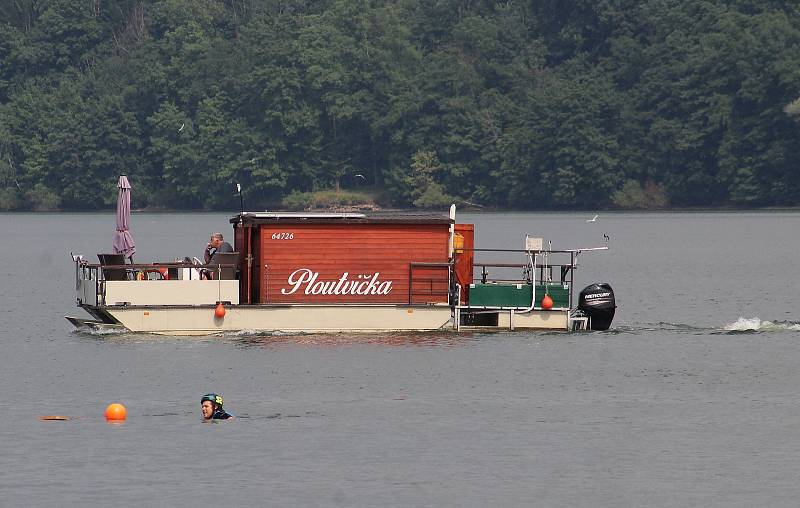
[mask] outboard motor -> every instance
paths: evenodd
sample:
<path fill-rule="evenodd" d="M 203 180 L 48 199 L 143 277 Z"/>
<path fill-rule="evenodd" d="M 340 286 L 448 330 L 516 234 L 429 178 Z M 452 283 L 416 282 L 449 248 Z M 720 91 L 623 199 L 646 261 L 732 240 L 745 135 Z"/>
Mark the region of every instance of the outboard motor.
<path fill-rule="evenodd" d="M 610 326 L 614 316 L 616 307 L 614 293 L 610 285 L 606 283 L 596 283 L 588 286 L 579 293 L 578 309 L 589 317 L 590 329 L 595 330 L 607 330 Z"/>

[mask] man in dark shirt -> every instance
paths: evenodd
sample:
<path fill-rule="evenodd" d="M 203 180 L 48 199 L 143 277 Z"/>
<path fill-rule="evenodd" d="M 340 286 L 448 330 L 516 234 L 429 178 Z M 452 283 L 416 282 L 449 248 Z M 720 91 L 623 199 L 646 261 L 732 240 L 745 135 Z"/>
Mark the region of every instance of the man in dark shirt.
<path fill-rule="evenodd" d="M 208 265 L 216 253 L 229 253 L 234 251 L 231 245 L 227 242 L 225 242 L 221 233 L 215 232 L 210 237 L 210 239 L 204 252 L 204 262 Z"/>
<path fill-rule="evenodd" d="M 221 396 L 213 393 L 208 393 L 201 398 L 201 408 L 204 421 L 234 418 L 231 414 L 227 413 L 223 408 L 223 400 Z"/>

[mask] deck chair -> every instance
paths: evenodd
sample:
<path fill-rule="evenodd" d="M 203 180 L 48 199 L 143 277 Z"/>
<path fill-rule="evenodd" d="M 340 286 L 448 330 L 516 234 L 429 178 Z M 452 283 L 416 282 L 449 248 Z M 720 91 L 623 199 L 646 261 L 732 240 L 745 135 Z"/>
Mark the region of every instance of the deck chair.
<path fill-rule="evenodd" d="M 115 281 L 127 280 L 127 270 L 123 268 L 103 268 L 102 271 L 104 280 Z M 125 265 L 125 256 L 122 254 L 97 254 L 101 265 Z"/>
<path fill-rule="evenodd" d="M 214 255 L 206 266 L 207 273 L 211 279 L 216 279 L 219 272 L 220 280 L 235 280 L 239 267 L 239 252 L 231 252 L 229 253 L 216 253 Z M 229 265 L 227 266 L 220 266 L 221 265 Z"/>

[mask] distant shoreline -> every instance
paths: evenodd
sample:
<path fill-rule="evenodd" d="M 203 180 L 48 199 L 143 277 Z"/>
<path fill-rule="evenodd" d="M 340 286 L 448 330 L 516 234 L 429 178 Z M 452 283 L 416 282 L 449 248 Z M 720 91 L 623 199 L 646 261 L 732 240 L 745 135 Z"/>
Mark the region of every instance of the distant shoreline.
<path fill-rule="evenodd" d="M 796 207 L 765 207 L 761 208 L 741 207 L 718 207 L 714 208 L 698 207 L 650 209 L 505 209 L 483 208 L 479 209 L 470 207 L 458 208 L 459 213 L 490 214 L 505 213 L 538 213 L 547 214 L 570 213 L 595 213 L 612 214 L 635 213 L 655 214 L 660 213 L 719 213 L 742 212 L 800 212 L 800 206 Z M 200 214 L 237 214 L 240 210 L 216 210 L 144 208 L 131 210 L 133 214 L 193 213 Z M 115 213 L 115 207 L 106 209 L 84 210 L 10 211 L 0 211 L 0 215 L 7 214 L 35 214 L 39 215 L 58 214 L 70 214 Z M 368 213 L 375 210 L 367 210 L 355 208 L 344 210 L 339 207 L 308 210 L 288 210 L 279 208 L 257 209 L 249 209 L 245 211 L 288 211 L 298 213 Z M 445 209 L 430 210 L 413 208 L 380 208 L 379 211 L 398 212 L 436 212 L 447 213 Z"/>

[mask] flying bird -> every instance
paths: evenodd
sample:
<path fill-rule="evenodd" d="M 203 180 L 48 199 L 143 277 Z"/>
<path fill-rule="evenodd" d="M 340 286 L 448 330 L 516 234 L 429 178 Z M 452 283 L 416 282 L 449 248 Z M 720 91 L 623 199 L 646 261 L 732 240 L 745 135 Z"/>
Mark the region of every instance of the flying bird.
<path fill-rule="evenodd" d="M 178 132 L 180 132 L 184 129 L 185 125 L 185 123 L 182 123 L 182 124 L 179 129 Z"/>
<path fill-rule="evenodd" d="M 596 222 L 599 217 L 599 215 L 593 215 L 595 216 L 591 219 L 587 219 L 586 222 Z"/>

